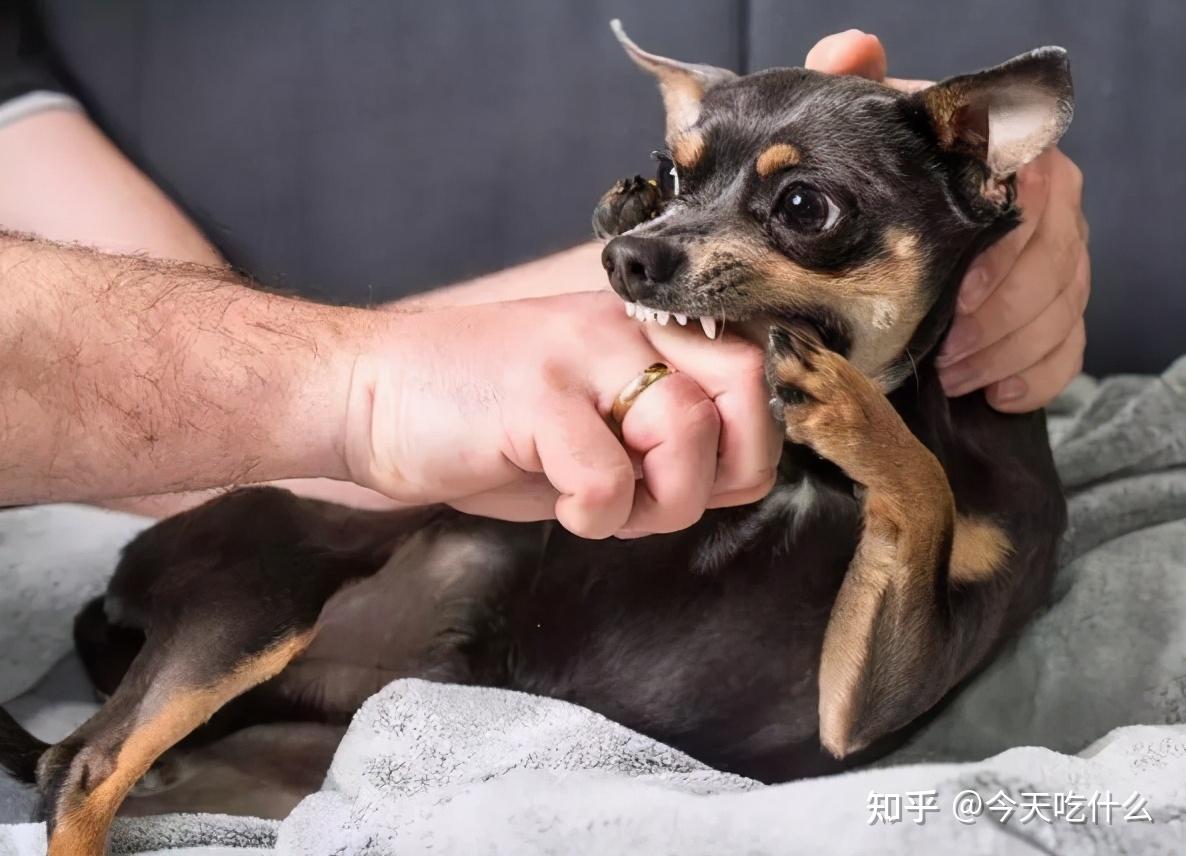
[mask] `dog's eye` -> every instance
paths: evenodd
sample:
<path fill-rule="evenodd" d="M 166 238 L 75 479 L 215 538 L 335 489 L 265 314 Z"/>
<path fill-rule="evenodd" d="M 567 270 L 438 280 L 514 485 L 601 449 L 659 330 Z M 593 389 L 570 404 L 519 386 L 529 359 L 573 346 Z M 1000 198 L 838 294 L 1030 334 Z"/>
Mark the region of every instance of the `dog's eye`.
<path fill-rule="evenodd" d="M 779 211 L 781 217 L 788 226 L 798 231 L 809 233 L 818 233 L 831 229 L 840 217 L 840 209 L 827 195 L 818 190 L 802 184 L 795 184 L 788 188 L 781 200 Z"/>
<path fill-rule="evenodd" d="M 678 172 L 671 157 L 666 152 L 656 151 L 651 153 L 657 163 L 657 169 L 656 182 L 664 199 L 679 195 L 680 186 Z"/>

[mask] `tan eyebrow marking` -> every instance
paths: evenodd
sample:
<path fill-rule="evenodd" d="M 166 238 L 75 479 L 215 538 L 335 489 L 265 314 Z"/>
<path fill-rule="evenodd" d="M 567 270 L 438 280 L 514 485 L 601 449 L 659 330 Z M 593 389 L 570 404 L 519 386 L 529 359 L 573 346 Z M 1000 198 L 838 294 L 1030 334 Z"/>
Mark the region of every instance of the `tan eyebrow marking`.
<path fill-rule="evenodd" d="M 797 165 L 800 161 L 800 152 L 794 145 L 786 143 L 779 143 L 771 146 L 760 155 L 756 162 L 756 171 L 761 177 L 766 177 L 781 169 Z"/>
<path fill-rule="evenodd" d="M 703 135 L 697 131 L 689 131 L 673 139 L 670 146 L 673 161 L 681 170 L 692 170 L 703 155 L 705 147 Z"/>

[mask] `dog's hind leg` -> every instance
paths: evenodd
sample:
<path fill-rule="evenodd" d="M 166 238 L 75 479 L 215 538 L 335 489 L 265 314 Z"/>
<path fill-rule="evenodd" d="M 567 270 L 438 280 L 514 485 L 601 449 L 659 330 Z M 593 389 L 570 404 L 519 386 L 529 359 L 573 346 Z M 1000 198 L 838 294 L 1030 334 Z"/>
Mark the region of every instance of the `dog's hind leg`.
<path fill-rule="evenodd" d="M 48 746 L 34 737 L 18 724 L 6 710 L 0 707 L 0 768 L 23 783 L 34 783 L 37 761 Z"/>
<path fill-rule="evenodd" d="M 139 629 L 121 626 L 110 621 L 106 613 L 104 597 L 98 597 L 86 604 L 74 620 L 74 641 L 75 649 L 92 684 L 103 698 L 111 697 L 144 644 L 144 633 Z"/>
<path fill-rule="evenodd" d="M 382 566 L 402 534 L 416 529 L 424 517 L 368 514 L 301 499 L 275 489 L 251 489 L 233 493 L 153 527 L 129 545 L 109 589 L 108 607 L 121 621 L 144 630 L 144 643 L 113 694 L 99 712 L 63 742 L 44 752 L 37 775 L 48 813 L 50 856 L 97 856 L 105 851 L 110 824 L 125 796 L 159 757 L 238 695 L 276 675 L 311 643 L 324 602 L 348 582 L 372 574 Z"/>
<path fill-rule="evenodd" d="M 937 458 L 911 431 L 882 392 L 843 357 L 824 348 L 810 332 L 775 327 L 770 336 L 768 371 L 789 439 L 807 445 L 845 471 L 863 493 L 863 531 L 832 610 L 824 638 L 819 680 L 820 739 L 827 750 L 841 758 L 900 728 L 928 710 L 987 656 L 1012 618 L 1012 607 L 1031 596 L 1033 588 L 1011 560 L 1012 546 L 1007 532 L 988 518 L 959 515 L 948 476 Z"/>

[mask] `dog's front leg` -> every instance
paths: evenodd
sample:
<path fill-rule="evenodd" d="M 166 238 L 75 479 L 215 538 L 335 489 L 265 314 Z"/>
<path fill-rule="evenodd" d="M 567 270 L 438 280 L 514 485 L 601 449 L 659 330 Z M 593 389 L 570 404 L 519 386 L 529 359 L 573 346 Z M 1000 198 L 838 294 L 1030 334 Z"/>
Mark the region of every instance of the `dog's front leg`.
<path fill-rule="evenodd" d="M 824 639 L 820 672 L 820 736 L 824 747 L 840 758 L 905 725 L 932 706 L 983 657 L 1000 631 L 1001 604 L 1008 599 L 1008 586 L 999 586 L 991 576 L 1005 560 L 1009 545 L 1000 530 L 981 520 L 960 518 L 947 477 L 938 459 L 914 436 L 882 392 L 846 359 L 822 346 L 810 332 L 777 327 L 770 334 L 768 370 L 777 412 L 785 419 L 787 438 L 810 447 L 845 471 L 863 493 L 863 532 L 830 616 Z M 965 582 L 987 583 L 969 594 Z"/>

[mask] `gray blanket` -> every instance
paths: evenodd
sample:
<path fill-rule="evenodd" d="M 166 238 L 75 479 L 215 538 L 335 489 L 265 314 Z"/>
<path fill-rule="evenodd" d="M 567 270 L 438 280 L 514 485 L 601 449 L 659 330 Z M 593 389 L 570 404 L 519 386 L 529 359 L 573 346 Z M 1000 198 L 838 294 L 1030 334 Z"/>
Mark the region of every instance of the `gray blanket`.
<path fill-rule="evenodd" d="M 1186 852 L 1186 365 L 1183 358 L 1160 377 L 1116 377 L 1099 384 L 1080 378 L 1055 409 L 1050 430 L 1070 503 L 1070 521 L 1052 605 L 907 746 L 873 770 L 768 788 L 712 769 L 576 706 L 511 692 L 400 680 L 372 698 L 354 719 L 323 788 L 281 823 L 212 816 L 179 816 L 119 822 L 113 846 L 122 854 L 185 848 L 188 853 L 380 854 L 569 853 L 1181 853 Z M 143 523 L 129 518 L 76 509 L 38 509 L 0 514 L 0 698 L 23 691 L 66 647 L 70 613 L 110 568 L 114 547 Z M 20 700 L 14 709 L 50 737 L 83 714 L 86 707 L 37 704 L 44 687 Z M 41 853 L 44 827 L 30 824 L 0 827 L 0 855 Z M 8 811 L 28 808 L 23 795 L 8 786 Z"/>

